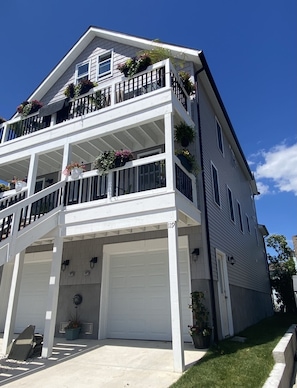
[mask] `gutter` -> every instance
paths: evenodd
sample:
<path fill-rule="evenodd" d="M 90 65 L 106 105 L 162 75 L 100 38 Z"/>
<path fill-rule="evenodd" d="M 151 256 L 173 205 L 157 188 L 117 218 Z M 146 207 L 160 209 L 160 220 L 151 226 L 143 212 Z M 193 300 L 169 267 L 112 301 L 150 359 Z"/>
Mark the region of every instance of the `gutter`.
<path fill-rule="evenodd" d="M 208 213 L 206 200 L 205 181 L 204 167 L 203 158 L 202 139 L 202 135 L 200 115 L 199 97 L 198 78 L 198 74 L 206 69 L 202 65 L 202 68 L 196 72 L 195 72 L 194 76 L 196 87 L 196 104 L 198 119 L 199 146 L 200 152 L 200 161 L 202 177 L 203 187 L 203 195 L 205 218 L 206 239 L 207 245 L 207 252 L 209 260 L 208 260 L 210 275 L 210 294 L 212 314 L 213 318 L 214 332 L 214 341 L 218 342 L 217 316 L 216 312 L 215 301 L 214 283 L 213 274 L 213 270 L 211 253 L 210 240 L 209 230 Z"/>

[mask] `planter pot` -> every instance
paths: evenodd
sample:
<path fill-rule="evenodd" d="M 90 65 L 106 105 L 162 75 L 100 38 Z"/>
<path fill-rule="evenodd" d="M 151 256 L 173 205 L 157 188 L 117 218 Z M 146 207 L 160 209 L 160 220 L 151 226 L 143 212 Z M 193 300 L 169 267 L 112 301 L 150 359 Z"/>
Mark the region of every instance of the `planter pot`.
<path fill-rule="evenodd" d="M 77 167 L 74 167 L 71 171 L 71 177 L 74 179 L 78 179 L 81 173 L 82 173 L 82 169 Z"/>
<path fill-rule="evenodd" d="M 26 186 L 26 183 L 22 181 L 17 181 L 15 184 L 15 188 L 16 192 L 18 192 L 22 190 L 22 188 Z"/>
<path fill-rule="evenodd" d="M 65 336 L 67 340 L 73 340 L 78 339 L 80 331 L 80 327 L 76 328 L 68 329 L 65 329 Z"/>
<path fill-rule="evenodd" d="M 190 162 L 184 155 L 180 154 L 181 155 L 177 155 L 177 156 L 181 162 L 182 166 L 183 165 L 190 173 L 192 169 L 192 164 Z"/>
<path fill-rule="evenodd" d="M 196 335 L 192 335 L 193 343 L 194 343 L 194 347 L 198 349 L 204 349 L 209 347 L 210 345 L 211 336 L 210 335 L 204 336 L 201 334 L 194 334 Z"/>
<path fill-rule="evenodd" d="M 182 137 L 181 142 L 182 147 L 187 148 L 190 143 L 188 139 L 187 138 L 183 138 Z"/>

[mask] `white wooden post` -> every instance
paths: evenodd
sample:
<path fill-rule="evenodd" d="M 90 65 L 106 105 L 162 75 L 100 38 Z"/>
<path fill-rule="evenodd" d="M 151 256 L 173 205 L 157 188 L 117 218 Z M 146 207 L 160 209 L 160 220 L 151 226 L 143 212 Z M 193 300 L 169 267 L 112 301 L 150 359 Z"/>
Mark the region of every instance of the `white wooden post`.
<path fill-rule="evenodd" d="M 170 191 L 175 189 L 175 184 L 174 186 L 175 178 L 175 165 L 173 161 L 174 155 L 174 139 L 173 132 L 174 128 L 173 123 L 173 118 L 172 113 L 168 113 L 170 114 L 165 114 L 164 118 L 165 130 L 165 142 L 166 164 L 166 185 L 168 190 Z"/>
<path fill-rule="evenodd" d="M 63 244 L 63 239 L 58 237 L 54 238 L 53 250 L 53 254 L 51 268 L 51 272 L 50 276 L 46 310 L 45 323 L 44 335 L 42 351 L 42 358 L 47 358 L 51 356 L 53 347 L 56 320 L 59 289 L 61 267 Z"/>
<path fill-rule="evenodd" d="M 6 355 L 9 346 L 13 338 L 17 308 L 18 301 L 22 274 L 25 255 L 25 250 L 20 253 L 18 253 L 15 257 L 14 265 L 9 298 L 5 323 L 3 339 L 2 350 L 3 354 Z"/>
<path fill-rule="evenodd" d="M 185 368 L 184 353 L 184 347 L 182 329 L 182 324 L 180 286 L 179 274 L 178 253 L 178 230 L 176 221 L 168 222 L 167 228 L 168 230 L 168 241 L 169 263 L 170 298 L 171 306 L 172 341 L 173 354 L 174 362 L 174 370 L 179 373 L 183 372 Z"/>
<path fill-rule="evenodd" d="M 32 154 L 30 159 L 30 163 L 29 168 L 27 179 L 28 192 L 27 193 L 28 197 L 34 194 L 35 190 L 36 179 L 38 166 L 39 157 L 40 156 L 36 154 Z"/>
<path fill-rule="evenodd" d="M 71 144 L 67 143 L 64 146 L 63 156 L 62 167 L 62 172 L 65 168 L 71 161 L 72 148 Z M 66 180 L 67 176 L 62 173 L 61 176 L 61 181 Z"/>

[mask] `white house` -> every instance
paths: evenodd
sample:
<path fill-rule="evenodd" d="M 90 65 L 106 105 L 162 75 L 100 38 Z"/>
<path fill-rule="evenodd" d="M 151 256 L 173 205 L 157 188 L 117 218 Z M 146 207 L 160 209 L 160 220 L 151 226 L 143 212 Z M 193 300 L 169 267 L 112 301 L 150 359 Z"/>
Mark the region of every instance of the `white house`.
<path fill-rule="evenodd" d="M 271 293 L 263 238 L 266 228 L 258 223 L 253 197 L 258 194 L 256 183 L 245 158 L 202 51 L 153 41 L 95 27 L 90 27 L 28 99 L 42 101 L 42 108 L 27 104 L 8 121 L 0 125 L 0 180 L 9 181 L 14 176 L 27 181 L 1 194 L 0 205 L 0 328 L 4 333 L 4 354 L 13 334 L 21 331 L 29 324 L 35 325 L 37 331 L 44 334 L 43 357 L 51 355 L 54 336 L 64 336 L 64 326 L 75 311 L 83 323 L 82 338 L 117 338 L 173 341 L 174 370 L 184 370 L 183 343 L 191 340 L 187 329 L 193 319 L 189 307 L 191 291 L 205 292 L 214 340 L 225 338 L 272 314 Z M 181 123 L 194 128 L 196 138 L 186 149 L 195 159 L 198 170 L 188 170 L 175 153 L 185 148 L 174 139 L 175 127 Z M 106 150 L 132 150 L 133 160 L 100 174 L 93 164 L 98 155 Z M 145 51 L 150 55 L 158 53 L 160 60 L 127 77 L 117 66 Z M 78 177 L 62 174 L 70 162 L 84 163 L 86 169 Z M 196 93 L 187 93 L 180 71 L 188 72 Z M 87 91 L 77 89 L 83 79 L 95 82 L 95 86 Z M 82 303 L 75 309 L 72 298 L 76 294 L 82 295 Z M 63 93 L 72 82 L 77 95 Z"/>

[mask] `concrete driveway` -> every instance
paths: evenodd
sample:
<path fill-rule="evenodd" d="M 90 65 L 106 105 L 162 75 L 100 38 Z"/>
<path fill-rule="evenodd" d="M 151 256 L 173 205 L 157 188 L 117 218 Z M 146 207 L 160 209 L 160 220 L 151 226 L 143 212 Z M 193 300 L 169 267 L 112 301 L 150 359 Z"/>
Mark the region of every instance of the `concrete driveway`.
<path fill-rule="evenodd" d="M 82 340 L 68 341 L 56 338 L 52 357 L 48 359 L 37 358 L 23 362 L 19 362 L 2 358 L 0 362 L 0 385 L 9 388 L 15 387 L 46 388 L 78 388 L 89 387 L 140 388 L 166 388 L 178 380 L 181 375 L 173 371 L 173 360 L 170 342 L 143 341 L 129 340 Z M 185 361 L 188 368 L 201 358 L 206 352 L 194 348 L 192 344 L 185 344 Z"/>

